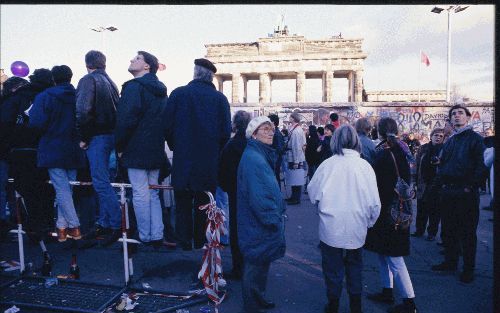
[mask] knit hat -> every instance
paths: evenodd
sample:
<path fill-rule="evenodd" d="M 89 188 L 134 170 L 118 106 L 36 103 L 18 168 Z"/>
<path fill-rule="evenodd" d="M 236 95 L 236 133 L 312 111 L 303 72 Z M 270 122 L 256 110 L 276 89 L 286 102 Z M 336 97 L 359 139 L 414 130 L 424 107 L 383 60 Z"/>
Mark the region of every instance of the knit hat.
<path fill-rule="evenodd" d="M 258 127 L 264 123 L 268 122 L 269 123 L 272 125 L 273 125 L 271 121 L 268 117 L 264 116 L 257 116 L 259 117 L 254 117 L 249 123 L 246 129 L 246 138 L 249 139 Z"/>

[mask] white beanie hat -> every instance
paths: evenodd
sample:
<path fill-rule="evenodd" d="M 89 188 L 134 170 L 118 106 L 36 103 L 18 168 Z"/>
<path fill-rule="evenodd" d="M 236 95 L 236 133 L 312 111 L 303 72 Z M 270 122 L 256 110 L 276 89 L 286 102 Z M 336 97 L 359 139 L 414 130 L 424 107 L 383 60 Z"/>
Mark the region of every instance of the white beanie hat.
<path fill-rule="evenodd" d="M 272 125 L 273 125 L 270 119 L 266 116 L 259 116 L 254 118 L 249 122 L 249 123 L 246 129 L 246 138 L 249 139 L 258 127 L 264 123 L 268 122 Z"/>

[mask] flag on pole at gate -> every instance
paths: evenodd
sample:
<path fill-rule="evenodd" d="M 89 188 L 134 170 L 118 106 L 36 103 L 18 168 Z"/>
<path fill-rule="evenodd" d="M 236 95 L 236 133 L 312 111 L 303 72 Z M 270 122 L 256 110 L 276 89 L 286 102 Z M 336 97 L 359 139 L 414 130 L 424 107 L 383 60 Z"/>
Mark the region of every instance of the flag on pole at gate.
<path fill-rule="evenodd" d="M 430 64 L 430 61 L 428 57 L 425 53 L 421 51 L 421 63 L 423 63 L 427 66 L 431 65 Z"/>

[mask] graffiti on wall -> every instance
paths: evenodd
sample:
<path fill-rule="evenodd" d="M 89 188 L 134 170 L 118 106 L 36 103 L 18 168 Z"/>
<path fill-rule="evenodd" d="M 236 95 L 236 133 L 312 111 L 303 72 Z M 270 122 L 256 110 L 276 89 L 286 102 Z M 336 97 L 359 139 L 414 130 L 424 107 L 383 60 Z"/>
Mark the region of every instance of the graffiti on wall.
<path fill-rule="evenodd" d="M 348 107 L 340 107 L 336 108 L 326 107 L 305 108 L 287 107 L 259 108 L 261 109 L 248 108 L 247 111 L 252 112 L 254 116 L 263 115 L 268 115 L 272 113 L 277 113 L 284 126 L 288 124 L 290 113 L 296 112 L 301 115 L 303 124 L 308 125 L 314 124 L 322 126 L 329 123 L 329 117 L 331 113 L 337 113 L 341 123 L 353 123 L 358 119 L 362 117 L 369 118 L 373 123 L 383 117 L 391 117 L 398 123 L 398 127 L 401 133 L 414 133 L 429 134 L 433 129 L 444 127 L 448 114 L 449 108 L 443 107 L 433 107 L 427 106 L 417 107 L 413 106 L 409 107 L 397 106 L 399 107 L 390 106 L 386 107 L 374 106 L 352 106 Z M 470 123 L 475 131 L 482 133 L 489 128 L 494 129 L 494 106 L 470 107 L 471 115 Z"/>

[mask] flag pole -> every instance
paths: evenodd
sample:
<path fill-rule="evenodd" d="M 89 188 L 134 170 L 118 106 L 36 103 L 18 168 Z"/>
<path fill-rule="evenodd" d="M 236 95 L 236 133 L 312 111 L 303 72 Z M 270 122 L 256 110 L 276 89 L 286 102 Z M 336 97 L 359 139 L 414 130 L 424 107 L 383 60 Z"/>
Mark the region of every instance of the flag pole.
<path fill-rule="evenodd" d="M 418 75 L 417 79 L 418 89 L 418 101 L 420 104 L 420 76 L 421 70 L 422 56 L 422 52 L 420 49 L 419 58 L 419 62 Z"/>

